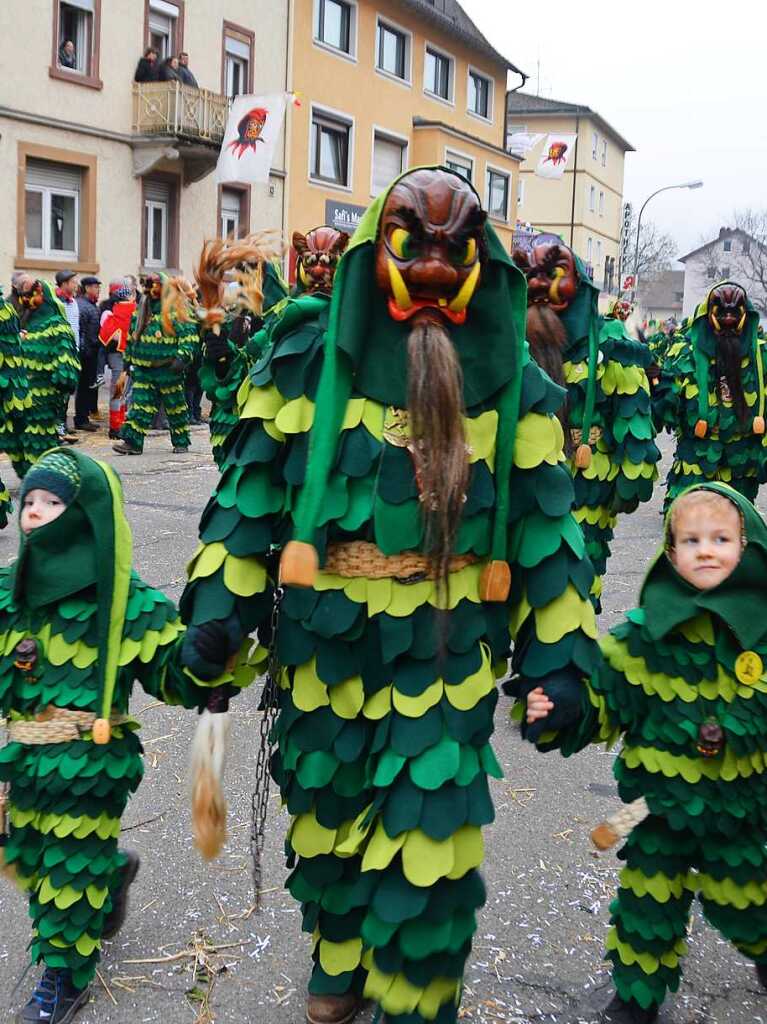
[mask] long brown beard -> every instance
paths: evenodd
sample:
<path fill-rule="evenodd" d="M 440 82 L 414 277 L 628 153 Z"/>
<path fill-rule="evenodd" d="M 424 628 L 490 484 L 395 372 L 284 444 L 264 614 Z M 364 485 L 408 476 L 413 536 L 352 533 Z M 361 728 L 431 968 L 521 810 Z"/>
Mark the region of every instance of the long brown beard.
<path fill-rule="evenodd" d="M 558 315 L 546 304 L 537 304 L 529 307 L 527 314 L 527 338 L 532 356 L 538 364 L 555 383 L 566 389 L 566 384 L 563 366 L 563 353 L 567 340 L 566 331 Z M 565 432 L 565 438 L 570 438 L 567 427 L 568 414 L 566 398 L 557 414 Z"/>
<path fill-rule="evenodd" d="M 749 416 L 749 411 L 746 402 L 742 384 L 740 339 L 737 335 L 733 334 L 722 334 L 717 337 L 716 352 L 716 363 L 717 389 L 720 399 L 722 398 L 720 379 L 724 378 L 728 386 L 733 406 L 740 423 L 745 425 Z"/>
<path fill-rule="evenodd" d="M 416 317 L 408 341 L 408 411 L 425 528 L 425 545 L 439 589 L 447 586 L 450 560 L 461 518 L 469 475 L 469 466 L 462 417 L 464 413 L 462 370 L 452 342 L 442 322 L 427 314 Z"/>

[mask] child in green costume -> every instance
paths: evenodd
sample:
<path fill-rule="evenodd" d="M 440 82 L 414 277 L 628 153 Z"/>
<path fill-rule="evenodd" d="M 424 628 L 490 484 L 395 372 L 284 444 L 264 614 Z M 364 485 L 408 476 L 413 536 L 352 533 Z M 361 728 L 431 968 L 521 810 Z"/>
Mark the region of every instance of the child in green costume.
<path fill-rule="evenodd" d="M 55 449 L 44 455 L 26 475 L 21 492 L 21 538 L 19 558 L 9 569 L 0 570 L 0 714 L 8 719 L 9 743 L 0 750 L 0 783 L 8 784 L 8 834 L 0 837 L 5 864 L 27 895 L 33 924 L 32 959 L 45 965 L 43 975 L 16 1021 L 65 1024 L 88 999 L 89 987 L 99 961 L 102 938 L 114 935 L 125 919 L 127 890 L 138 870 L 138 857 L 118 851 L 120 818 L 143 773 L 137 723 L 127 716 L 129 698 L 136 679 L 150 695 L 171 704 L 224 711 L 226 700 L 211 705 L 211 695 L 221 697 L 221 685 L 235 680 L 231 673 L 205 685 L 184 670 L 183 629 L 173 604 L 161 593 L 146 585 L 131 568 L 131 535 L 123 512 L 120 482 L 109 466 L 68 450 Z"/>
<path fill-rule="evenodd" d="M 767 528 L 752 504 L 725 483 L 704 483 L 675 499 L 666 518 L 666 543 L 648 571 L 637 608 L 602 641 L 604 664 L 595 673 L 570 726 L 547 734 L 547 717 L 555 706 L 544 686 L 533 688 L 527 698 L 527 736 L 545 750 L 558 746 L 566 757 L 596 740 L 612 746 L 621 735 L 624 747 L 614 765 L 621 799 L 628 804 L 644 796 L 650 814 L 634 828 L 619 855 L 625 861 L 606 946 L 617 992 L 605 1018 L 614 1023 L 647 1024 L 655 1019 L 666 992 L 678 989 L 691 901 L 697 893 L 707 919 L 746 957 L 755 962 L 759 981 L 767 988 L 767 679 L 767 627 L 763 612 L 767 574 Z"/>

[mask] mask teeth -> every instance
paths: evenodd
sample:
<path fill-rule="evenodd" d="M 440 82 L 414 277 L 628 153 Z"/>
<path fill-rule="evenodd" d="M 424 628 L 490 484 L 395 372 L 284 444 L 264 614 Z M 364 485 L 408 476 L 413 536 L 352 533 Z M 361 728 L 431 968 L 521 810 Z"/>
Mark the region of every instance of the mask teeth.
<path fill-rule="evenodd" d="M 449 309 L 455 313 L 460 313 L 464 311 L 471 299 L 475 290 L 480 274 L 480 264 L 477 262 L 456 296 L 449 304 Z"/>
<path fill-rule="evenodd" d="M 391 259 L 389 258 L 387 262 L 391 287 L 396 302 L 399 309 L 404 311 L 410 309 L 413 304 L 404 280 L 399 270 Z"/>

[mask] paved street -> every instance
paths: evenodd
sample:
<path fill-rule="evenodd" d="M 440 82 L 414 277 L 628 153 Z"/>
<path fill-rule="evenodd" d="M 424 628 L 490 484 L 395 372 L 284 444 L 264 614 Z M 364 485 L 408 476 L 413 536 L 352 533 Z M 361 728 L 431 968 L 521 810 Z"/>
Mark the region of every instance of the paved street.
<path fill-rule="evenodd" d="M 299 912 L 283 889 L 282 836 L 287 820 L 273 795 L 265 871 L 265 910 L 252 914 L 248 853 L 250 796 L 258 734 L 258 695 L 255 688 L 234 706 L 233 753 L 227 775 L 230 804 L 230 841 L 220 863 L 205 866 L 192 846 L 187 805 L 187 755 L 196 716 L 160 706 L 137 691 L 132 711 L 142 720 L 146 759 L 146 779 L 124 818 L 124 843 L 140 852 L 142 863 L 127 923 L 115 942 L 108 942 L 90 1006 L 76 1018 L 84 1024 L 208 1021 L 283 1024 L 302 1021 L 310 939 L 301 933 Z M 565 762 L 557 753 L 542 757 L 523 744 L 507 722 L 508 701 L 500 700 L 495 745 L 507 777 L 492 784 L 498 817 L 486 834 L 488 895 L 466 980 L 462 1019 L 478 1024 L 592 1021 L 610 996 L 602 949 L 617 864 L 615 855 L 595 855 L 588 837 L 591 827 L 619 806 L 611 772 L 612 754 L 595 748 Z M 86 438 L 83 449 L 114 461 L 123 477 L 128 515 L 134 534 L 135 564 L 145 579 L 177 600 L 183 587 L 185 564 L 196 544 L 198 518 L 216 477 L 205 428 L 194 428 L 192 454 L 173 456 L 167 434 L 150 437 L 143 458 L 114 457 L 103 435 Z M 767 996 L 759 993 L 752 968 L 695 915 L 683 985 L 660 1019 L 677 1024 L 752 1024 L 767 1021 Z M 660 536 L 659 491 L 651 507 L 622 522 L 605 586 L 604 629 L 632 604 L 643 572 Z M 24 900 L 3 882 L 0 892 L 0 1005 L 18 1005 L 33 981 L 30 973 L 12 998 L 12 989 L 25 967 L 28 930 Z M 16 553 L 16 526 L 0 534 L 0 560 L 4 563 Z M 2 474 L 7 483 L 15 478 L 3 459 Z"/>

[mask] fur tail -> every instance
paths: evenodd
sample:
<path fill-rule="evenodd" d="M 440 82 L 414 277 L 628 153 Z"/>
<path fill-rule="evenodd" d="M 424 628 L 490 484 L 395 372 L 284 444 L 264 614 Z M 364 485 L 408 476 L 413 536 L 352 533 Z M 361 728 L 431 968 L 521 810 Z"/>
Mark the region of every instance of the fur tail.
<path fill-rule="evenodd" d="M 229 712 L 213 714 L 206 709 L 201 715 L 192 746 L 191 764 L 192 772 L 192 819 L 195 845 L 206 860 L 211 860 L 219 855 L 226 840 L 227 806 L 222 787 L 230 728 Z"/>

